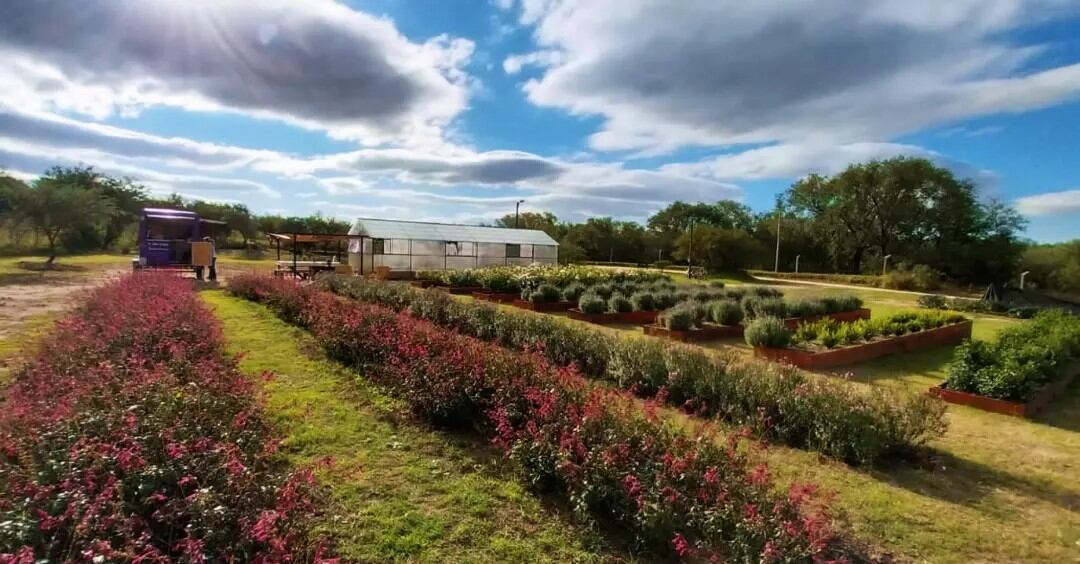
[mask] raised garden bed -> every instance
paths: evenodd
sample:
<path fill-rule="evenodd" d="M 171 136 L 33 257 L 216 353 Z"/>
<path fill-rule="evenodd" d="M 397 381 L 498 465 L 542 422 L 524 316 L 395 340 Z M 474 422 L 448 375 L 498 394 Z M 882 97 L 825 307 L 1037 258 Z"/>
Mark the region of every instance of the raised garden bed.
<path fill-rule="evenodd" d="M 830 318 L 840 322 L 851 322 L 863 319 L 870 319 L 871 315 L 871 309 L 862 308 L 857 310 L 810 316 L 784 319 L 783 322 L 787 328 L 793 330 L 797 328 L 800 324 L 813 322 L 821 319 Z"/>
<path fill-rule="evenodd" d="M 517 299 L 511 303 L 516 307 L 532 311 L 541 312 L 561 312 L 566 311 L 574 307 L 574 303 L 569 301 L 547 302 L 532 302 L 527 300 Z"/>
<path fill-rule="evenodd" d="M 846 347 L 815 351 L 787 348 L 754 347 L 755 356 L 769 360 L 789 363 L 801 368 L 816 369 L 859 363 L 889 355 L 959 344 L 971 336 L 972 323 L 969 319 L 961 322 L 936 328 Z"/>
<path fill-rule="evenodd" d="M 477 291 L 473 291 L 472 296 L 476 299 L 498 303 L 510 303 L 520 299 L 520 293 L 500 293 Z"/>
<path fill-rule="evenodd" d="M 568 310 L 568 315 L 572 319 L 598 324 L 650 324 L 655 322 L 658 314 L 656 311 L 609 312 L 594 314 L 586 314 L 575 308 Z"/>
<path fill-rule="evenodd" d="M 940 385 L 929 388 L 929 393 L 949 403 L 961 405 L 996 413 L 1020 417 L 1032 417 L 1047 407 L 1051 401 L 1063 393 L 1080 372 L 1080 363 L 1074 363 L 1061 378 L 1045 385 L 1027 402 L 1021 402 L 992 398 L 973 393 L 956 390 L 947 389 Z"/>
<path fill-rule="evenodd" d="M 435 280 L 415 280 L 409 282 L 410 286 L 421 288 L 429 288 L 439 286 L 439 282 Z"/>
<path fill-rule="evenodd" d="M 743 337 L 743 325 L 716 325 L 710 324 L 703 327 L 689 330 L 679 330 L 669 329 L 661 325 L 647 325 L 643 327 L 644 334 L 652 336 L 663 337 L 682 342 L 695 342 L 713 340 L 732 337 L 739 338 Z"/>

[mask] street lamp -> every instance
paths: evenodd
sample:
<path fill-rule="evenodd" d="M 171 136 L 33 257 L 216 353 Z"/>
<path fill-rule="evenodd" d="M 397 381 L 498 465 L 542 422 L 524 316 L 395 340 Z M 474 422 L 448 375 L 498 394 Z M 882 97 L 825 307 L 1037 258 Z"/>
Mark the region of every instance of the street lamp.
<path fill-rule="evenodd" d="M 796 255 L 795 260 L 795 273 L 797 274 L 799 271 L 799 262 L 801 255 Z"/>
<path fill-rule="evenodd" d="M 526 201 L 524 200 L 518 200 L 515 204 L 515 228 L 519 228 L 519 208 L 520 204 L 524 203 Z"/>
<path fill-rule="evenodd" d="M 891 258 L 892 254 L 888 254 L 883 257 L 883 266 L 882 275 L 885 275 L 887 271 L 887 267 L 889 258 Z"/>
<path fill-rule="evenodd" d="M 1025 277 L 1031 272 L 1029 271 L 1025 271 L 1021 273 L 1020 278 L 1020 290 L 1023 290 L 1025 286 Z"/>

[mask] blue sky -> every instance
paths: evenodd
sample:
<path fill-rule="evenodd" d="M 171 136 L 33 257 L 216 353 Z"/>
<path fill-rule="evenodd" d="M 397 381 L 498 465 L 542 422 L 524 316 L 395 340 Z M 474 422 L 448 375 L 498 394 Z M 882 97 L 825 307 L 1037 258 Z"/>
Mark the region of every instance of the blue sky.
<path fill-rule="evenodd" d="M 641 221 L 671 200 L 713 201 L 730 197 L 764 211 L 793 180 L 810 172 L 835 173 L 851 162 L 900 155 L 925 156 L 977 182 L 984 197 L 1012 202 L 1031 221 L 1027 236 L 1043 242 L 1080 238 L 1080 2 L 1073 0 L 828 0 L 809 2 L 725 2 L 717 0 L 512 0 L 436 2 L 393 0 L 242 2 L 238 0 L 55 2 L 9 0 L 0 10 L 0 53 L 8 63 L 0 72 L 0 168 L 29 179 L 51 165 L 83 163 L 140 180 L 155 192 L 242 203 L 259 212 L 485 222 L 512 210 L 514 200 L 573 221 L 600 214 Z"/>

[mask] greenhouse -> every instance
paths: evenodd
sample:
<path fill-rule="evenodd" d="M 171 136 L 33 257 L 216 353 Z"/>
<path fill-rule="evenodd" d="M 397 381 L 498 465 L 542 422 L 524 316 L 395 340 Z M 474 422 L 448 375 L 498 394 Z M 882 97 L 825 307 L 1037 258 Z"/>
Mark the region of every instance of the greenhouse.
<path fill-rule="evenodd" d="M 355 272 L 362 274 L 374 272 L 381 267 L 394 271 L 408 272 L 470 268 L 505 265 L 558 264 L 558 243 L 542 230 L 475 226 L 407 221 L 361 218 L 355 221 L 349 233 L 353 237 L 349 245 L 349 263 Z"/>

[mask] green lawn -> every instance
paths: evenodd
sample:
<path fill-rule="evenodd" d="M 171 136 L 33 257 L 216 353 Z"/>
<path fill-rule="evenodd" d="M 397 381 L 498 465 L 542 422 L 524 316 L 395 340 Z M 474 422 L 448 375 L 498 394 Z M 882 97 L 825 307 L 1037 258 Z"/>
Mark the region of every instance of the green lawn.
<path fill-rule="evenodd" d="M 38 339 L 53 326 L 53 322 L 60 317 L 61 312 L 47 312 L 27 318 L 13 330 L 0 334 L 0 388 L 5 387 L 12 377 L 12 372 L 18 364 L 21 353 L 30 350 Z"/>
<path fill-rule="evenodd" d="M 269 410 L 284 433 L 283 453 L 294 465 L 306 465 L 330 456 L 334 464 L 319 475 L 332 489 L 332 506 L 318 527 L 338 541 L 338 553 L 347 559 L 370 562 L 580 562 L 626 560 L 626 556 L 608 548 L 604 537 L 573 522 L 563 511 L 550 508 L 526 491 L 485 445 L 427 429 L 402 415 L 406 409 L 339 365 L 321 358 L 311 336 L 282 322 L 263 307 L 215 291 L 202 293 L 222 322 L 231 350 L 245 353 L 241 369 L 255 377 L 267 370 L 276 376 L 265 384 Z"/>

